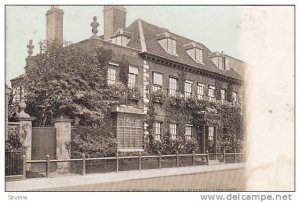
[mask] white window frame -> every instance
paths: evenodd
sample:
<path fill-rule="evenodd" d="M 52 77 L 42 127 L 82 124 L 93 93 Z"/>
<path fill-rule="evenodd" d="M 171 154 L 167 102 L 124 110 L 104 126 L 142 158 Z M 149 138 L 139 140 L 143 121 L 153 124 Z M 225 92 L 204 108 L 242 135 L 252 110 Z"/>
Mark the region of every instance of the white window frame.
<path fill-rule="evenodd" d="M 117 79 L 117 68 L 112 66 L 109 66 L 108 68 L 107 77 L 107 81 L 108 85 L 112 85 L 116 83 Z"/>
<path fill-rule="evenodd" d="M 216 101 L 215 94 L 215 86 L 209 85 L 208 94 L 209 100 L 212 101 Z"/>
<path fill-rule="evenodd" d="M 138 69 L 137 67 L 129 66 L 128 81 L 128 88 L 131 89 L 135 88 L 137 84 L 136 82 L 137 80 L 138 73 Z"/>
<path fill-rule="evenodd" d="M 160 122 L 155 122 L 155 137 L 153 138 L 157 141 L 160 141 L 161 139 L 161 131 L 162 127 L 161 129 L 162 123 Z"/>
<path fill-rule="evenodd" d="M 113 37 L 111 42 L 117 45 L 124 46 L 126 46 L 130 40 L 128 37 L 124 36 L 120 35 L 122 36 L 119 36 Z"/>
<path fill-rule="evenodd" d="M 197 98 L 199 99 L 203 99 L 204 95 L 204 89 L 205 85 L 202 83 L 197 83 Z"/>
<path fill-rule="evenodd" d="M 170 123 L 170 127 L 169 125 L 170 129 L 170 135 L 172 140 L 178 139 L 177 138 L 177 124 L 175 123 Z"/>
<path fill-rule="evenodd" d="M 190 141 L 192 137 L 192 135 L 193 125 L 190 124 L 186 124 L 185 129 L 185 139 L 186 141 Z"/>
<path fill-rule="evenodd" d="M 160 39 L 158 42 L 164 49 L 167 53 L 173 55 L 177 56 L 176 46 L 177 44 L 176 45 L 176 40 L 169 37 L 163 39 Z"/>
<path fill-rule="evenodd" d="M 169 77 L 169 95 L 172 96 L 176 96 L 177 90 L 177 79 L 172 77 Z"/>
<path fill-rule="evenodd" d="M 157 92 L 155 91 L 162 89 L 163 83 L 163 74 L 158 72 L 154 72 L 152 73 L 153 77 L 152 75 L 153 79 L 152 80 L 153 88 L 153 92 Z M 161 84 L 155 82 L 155 75 L 157 75 L 161 76 Z"/>
<path fill-rule="evenodd" d="M 235 105 L 238 101 L 237 98 L 237 92 L 232 92 L 232 100 Z"/>
<path fill-rule="evenodd" d="M 210 126 L 209 128 L 208 126 L 208 140 L 213 141 L 215 138 L 215 133 L 214 135 L 215 131 L 215 128 Z"/>
<path fill-rule="evenodd" d="M 221 100 L 223 103 L 226 99 L 226 90 L 225 89 L 221 89 Z"/>
<path fill-rule="evenodd" d="M 189 98 L 192 97 L 192 91 L 193 81 L 186 80 L 185 83 L 184 88 L 184 92 L 185 98 Z"/>

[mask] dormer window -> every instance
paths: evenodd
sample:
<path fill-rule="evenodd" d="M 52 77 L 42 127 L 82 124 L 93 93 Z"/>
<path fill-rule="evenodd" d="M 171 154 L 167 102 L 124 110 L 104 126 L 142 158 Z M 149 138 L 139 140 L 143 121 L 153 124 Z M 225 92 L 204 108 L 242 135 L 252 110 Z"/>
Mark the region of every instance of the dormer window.
<path fill-rule="evenodd" d="M 187 53 L 192 59 L 198 63 L 202 63 L 203 65 L 203 54 L 202 47 L 197 44 L 193 42 L 189 44 L 186 44 L 184 47 Z"/>
<path fill-rule="evenodd" d="M 129 42 L 131 37 L 131 33 L 127 32 L 122 29 L 119 29 L 111 38 L 111 42 L 115 44 L 123 46 L 127 46 L 127 45 Z"/>
<path fill-rule="evenodd" d="M 158 42 L 167 53 L 173 55 L 177 56 L 176 49 L 176 39 L 173 35 L 172 37 L 168 32 L 165 32 L 165 33 L 157 35 L 156 36 L 156 40 L 157 38 Z"/>
<path fill-rule="evenodd" d="M 221 70 L 230 70 L 230 58 L 226 55 L 222 53 L 224 52 L 218 53 L 220 52 L 213 52 L 215 53 L 210 53 L 209 56 L 214 64 Z"/>

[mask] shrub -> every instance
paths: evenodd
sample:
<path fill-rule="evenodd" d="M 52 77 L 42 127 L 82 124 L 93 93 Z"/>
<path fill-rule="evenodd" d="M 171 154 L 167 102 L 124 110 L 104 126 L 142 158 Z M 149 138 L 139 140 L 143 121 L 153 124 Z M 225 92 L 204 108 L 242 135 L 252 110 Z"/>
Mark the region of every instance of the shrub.
<path fill-rule="evenodd" d="M 115 134 L 114 134 L 108 130 L 105 130 L 106 127 L 97 128 L 95 127 L 74 127 L 72 130 L 72 136 L 70 145 L 68 145 L 71 152 L 71 158 L 77 158 L 82 156 L 82 153 L 85 153 L 86 157 L 97 157 L 114 156 L 117 150 L 117 146 Z"/>
<path fill-rule="evenodd" d="M 184 149 L 185 153 L 190 154 L 194 151 L 198 150 L 199 146 L 199 145 L 198 141 L 194 138 L 193 137 L 188 141 L 186 141 L 184 145 Z"/>
<path fill-rule="evenodd" d="M 179 136 L 175 139 L 171 139 L 170 136 L 166 135 L 167 136 L 164 136 L 163 140 L 165 147 L 164 146 L 164 151 L 161 152 L 164 154 L 175 154 L 176 152 L 181 153 L 185 152 L 184 151 L 184 140 Z"/>
<path fill-rule="evenodd" d="M 8 128 L 8 134 L 5 143 L 5 150 L 8 151 L 15 151 L 19 150 L 23 148 L 23 144 L 26 137 L 26 135 L 25 131 L 23 129 L 24 132 L 20 132 L 19 129 L 19 127 L 14 127 L 16 128 Z"/>

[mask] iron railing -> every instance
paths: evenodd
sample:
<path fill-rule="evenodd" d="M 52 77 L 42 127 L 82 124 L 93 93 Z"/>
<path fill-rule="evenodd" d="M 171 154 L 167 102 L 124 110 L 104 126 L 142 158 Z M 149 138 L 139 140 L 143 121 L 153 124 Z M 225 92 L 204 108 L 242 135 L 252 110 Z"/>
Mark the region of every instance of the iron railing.
<path fill-rule="evenodd" d="M 45 171 L 46 173 L 46 177 L 49 177 L 50 167 L 50 163 L 76 162 L 80 162 L 82 167 L 81 172 L 82 175 L 85 175 L 87 170 L 87 165 L 89 161 L 96 161 L 111 160 L 115 161 L 116 167 L 115 165 L 115 170 L 111 170 L 111 172 L 116 171 L 114 172 L 119 172 L 121 166 L 128 165 L 133 165 L 132 160 L 135 160 L 136 164 L 136 168 L 129 169 L 131 170 L 140 170 L 147 169 L 156 168 L 160 169 L 164 167 L 179 167 L 188 166 L 205 165 L 209 165 L 209 159 L 208 154 L 195 154 L 194 152 L 191 154 L 177 154 L 163 155 L 159 153 L 158 155 L 146 155 L 142 156 L 141 153 L 137 156 L 120 156 L 117 152 L 115 157 L 110 157 L 86 158 L 85 154 L 82 154 L 82 158 L 73 159 L 57 160 L 51 160 L 48 154 L 45 160 L 29 160 L 25 162 L 28 164 L 45 163 L 46 167 Z M 168 161 L 169 158 L 174 158 L 176 163 L 173 166 L 172 161 Z M 184 160 L 184 158 L 188 158 Z M 99 164 L 100 166 L 103 164 Z M 170 163 L 167 165 L 165 164 Z"/>
<path fill-rule="evenodd" d="M 5 151 L 5 176 L 8 177 L 21 178 L 25 177 L 26 171 L 25 172 L 26 166 L 26 159 L 23 151 Z"/>

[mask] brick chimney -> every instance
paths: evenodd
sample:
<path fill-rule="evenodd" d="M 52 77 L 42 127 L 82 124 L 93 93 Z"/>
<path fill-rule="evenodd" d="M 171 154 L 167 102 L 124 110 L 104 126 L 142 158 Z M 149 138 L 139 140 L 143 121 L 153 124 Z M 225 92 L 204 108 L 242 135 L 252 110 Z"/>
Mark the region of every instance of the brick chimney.
<path fill-rule="evenodd" d="M 104 40 L 106 40 L 110 39 L 113 34 L 120 28 L 124 29 L 126 25 L 126 8 L 123 6 L 104 6 L 103 12 L 104 14 Z"/>
<path fill-rule="evenodd" d="M 46 38 L 48 42 L 55 42 L 60 45 L 63 45 L 63 17 L 64 13 L 63 10 L 59 9 L 59 6 L 51 6 L 51 9 L 47 11 L 46 16 Z"/>

